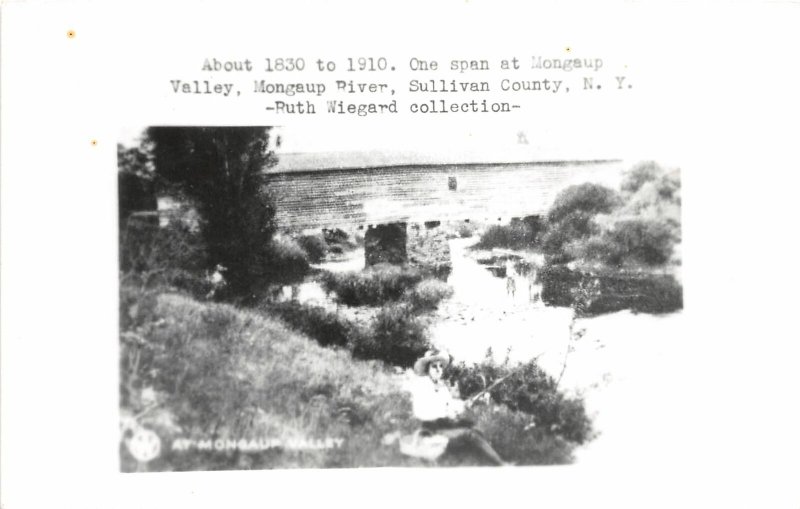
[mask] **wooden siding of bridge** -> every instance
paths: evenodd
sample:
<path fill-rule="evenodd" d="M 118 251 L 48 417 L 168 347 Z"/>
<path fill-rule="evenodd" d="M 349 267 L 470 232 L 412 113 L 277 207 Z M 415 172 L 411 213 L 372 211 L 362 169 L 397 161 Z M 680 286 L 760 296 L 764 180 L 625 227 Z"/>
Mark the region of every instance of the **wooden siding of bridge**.
<path fill-rule="evenodd" d="M 492 220 L 540 214 L 546 212 L 558 192 L 572 183 L 594 181 L 615 187 L 621 168 L 620 161 L 576 162 L 406 166 L 371 168 L 316 170 L 272 174 L 269 185 L 276 202 L 278 226 L 285 230 L 302 230 L 390 223 L 398 221 L 417 222 L 440 220 Z M 456 190 L 451 190 L 449 184 L 451 176 L 456 178 Z"/>

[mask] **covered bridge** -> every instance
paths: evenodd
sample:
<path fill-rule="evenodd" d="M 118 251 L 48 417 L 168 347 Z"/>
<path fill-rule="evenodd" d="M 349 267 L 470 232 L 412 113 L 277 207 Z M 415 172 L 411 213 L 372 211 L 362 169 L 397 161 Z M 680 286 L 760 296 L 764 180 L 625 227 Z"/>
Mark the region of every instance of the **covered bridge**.
<path fill-rule="evenodd" d="M 496 222 L 544 214 L 562 189 L 574 183 L 597 182 L 615 186 L 623 164 L 618 160 L 453 163 L 375 164 L 367 161 L 354 165 L 351 158 L 343 165 L 323 164 L 323 158 L 307 154 L 301 155 L 283 154 L 279 165 L 270 171 L 269 187 L 275 199 L 277 225 L 284 231 L 307 232 L 338 228 L 348 230 L 365 228 L 365 264 L 370 265 L 381 262 L 410 263 L 433 267 L 437 273 L 449 274 L 450 261 L 449 248 L 444 233 L 435 228 L 441 221 L 467 221 Z"/>
<path fill-rule="evenodd" d="M 298 231 L 337 227 L 342 228 L 384 224 L 397 222 L 416 223 L 435 221 L 468 220 L 493 221 L 541 214 L 547 211 L 559 191 L 570 184 L 590 181 L 611 182 L 622 168 L 620 160 L 594 160 L 590 161 L 552 161 L 505 163 L 423 164 L 370 166 L 286 169 L 280 165 L 270 172 L 270 186 L 276 200 L 278 225 L 281 229 Z"/>

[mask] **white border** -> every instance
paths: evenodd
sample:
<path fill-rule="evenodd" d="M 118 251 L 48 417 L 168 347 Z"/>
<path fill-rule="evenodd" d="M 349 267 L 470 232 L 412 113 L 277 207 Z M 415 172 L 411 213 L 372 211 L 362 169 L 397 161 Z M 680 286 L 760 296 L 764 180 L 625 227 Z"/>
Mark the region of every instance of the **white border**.
<path fill-rule="evenodd" d="M 212 2 L 111 4 L 69 2 L 6 2 L 2 14 L 2 377 L 2 507 L 73 507 L 282 506 L 296 503 L 405 506 L 427 503 L 479 506 L 528 505 L 592 507 L 686 506 L 797 507 L 798 414 L 796 402 L 796 289 L 794 233 L 796 191 L 797 89 L 798 5 L 794 3 L 612 4 L 529 5 L 483 1 L 369 4 L 312 2 L 251 5 Z M 125 475 L 117 473 L 116 247 L 115 144 L 122 127 L 153 124 L 280 124 L 254 109 L 180 103 L 164 91 L 163 80 L 196 67 L 196 55 L 230 53 L 388 51 L 399 55 L 428 51 L 474 53 L 508 47 L 523 53 L 544 45 L 597 48 L 602 54 L 631 56 L 649 87 L 640 94 L 635 112 L 595 106 L 606 116 L 568 119 L 622 129 L 620 118 L 651 119 L 629 132 L 631 145 L 652 157 L 681 165 L 684 185 L 684 269 L 687 332 L 698 345 L 674 371 L 679 387 L 663 403 L 686 416 L 685 425 L 664 430 L 654 421 L 651 440 L 672 444 L 671 453 L 641 464 L 499 470 L 412 470 L 292 471 Z M 447 129 L 453 125 L 425 119 L 426 128 Z M 340 122 L 337 130 L 361 124 Z"/>

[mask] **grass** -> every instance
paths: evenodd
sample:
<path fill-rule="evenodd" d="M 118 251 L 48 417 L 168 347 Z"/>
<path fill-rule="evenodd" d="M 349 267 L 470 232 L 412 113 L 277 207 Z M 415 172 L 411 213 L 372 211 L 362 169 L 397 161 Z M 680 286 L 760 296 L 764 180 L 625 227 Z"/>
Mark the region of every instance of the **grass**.
<path fill-rule="evenodd" d="M 406 304 L 394 304 L 380 308 L 372 320 L 364 323 L 346 318 L 342 313 L 311 305 L 294 302 L 276 303 L 262 308 L 267 312 L 279 317 L 296 329 L 323 346 L 340 347 L 349 350 L 356 359 L 378 360 L 390 365 L 409 367 L 430 347 L 427 332 L 427 322 L 416 314 L 416 309 Z"/>
<path fill-rule="evenodd" d="M 408 290 L 417 285 L 424 278 L 420 271 L 410 267 L 385 264 L 378 264 L 363 271 L 357 272 L 338 273 L 324 272 L 321 277 L 321 284 L 328 293 L 335 293 L 338 302 L 351 306 L 376 306 L 400 300 Z"/>
<path fill-rule="evenodd" d="M 382 439 L 390 433 L 411 434 L 420 426 L 411 413 L 410 398 L 392 367 L 384 362 L 357 358 L 373 356 L 409 366 L 427 347 L 425 329 L 406 303 L 391 305 L 370 326 L 358 330 L 356 343 L 328 348 L 265 312 L 241 309 L 230 305 L 195 301 L 189 296 L 125 285 L 121 297 L 121 416 L 124 423 L 139 413 L 138 424 L 156 433 L 162 441 L 162 453 L 150 463 L 138 464 L 123 445 L 120 449 L 122 471 L 173 471 L 288 468 L 424 466 L 424 461 L 401 454 L 396 444 L 385 444 Z M 546 427 L 532 427 L 534 416 L 513 410 L 504 403 L 471 409 L 471 416 L 504 458 L 519 464 L 568 463 L 574 443 Z M 203 440 L 257 440 L 342 439 L 341 447 L 318 450 L 299 450 L 284 446 L 261 451 L 212 450 L 182 450 L 171 447 L 176 439 Z M 321 312 L 289 309 L 284 316 L 310 334 L 318 335 L 333 326 L 343 338 L 352 333 L 349 322 Z M 318 323 L 303 325 L 305 316 L 316 316 Z"/>
<path fill-rule="evenodd" d="M 453 294 L 453 290 L 451 286 L 437 279 L 432 278 L 421 281 L 414 287 L 406 292 L 405 298 L 411 305 L 413 309 L 421 312 L 435 310 L 441 301 L 450 298 Z"/>
<path fill-rule="evenodd" d="M 492 225 L 482 234 L 480 240 L 474 245 L 473 249 L 491 249 L 495 248 L 524 249 L 532 247 L 534 242 L 534 235 L 524 223 L 509 225 Z"/>
<path fill-rule="evenodd" d="M 150 302 L 149 307 L 124 299 L 128 306 L 137 306 L 133 323 L 127 318 L 128 332 L 139 334 L 144 343 L 135 346 L 123 342 L 121 387 L 124 415 L 142 412 L 143 393 L 154 394 L 158 406 L 143 417 L 141 424 L 155 431 L 164 443 L 162 455 L 146 465 L 153 470 L 230 469 L 312 467 L 396 466 L 420 464 L 415 459 L 403 456 L 395 448 L 380 445 L 383 435 L 392 431 L 413 429 L 408 398 L 382 363 L 354 360 L 346 350 L 329 349 L 288 328 L 283 322 L 226 305 L 200 303 L 184 296 L 169 294 L 149 294 L 136 302 Z M 341 448 L 319 451 L 271 450 L 264 452 L 203 451 L 187 452 L 171 450 L 169 446 L 175 438 L 213 439 L 222 438 L 288 438 L 332 437 L 344 440 Z M 123 449 L 122 470 L 134 470 L 137 464 Z"/>
<path fill-rule="evenodd" d="M 463 363 L 448 366 L 445 377 L 458 385 L 461 395 L 466 398 L 471 397 L 487 387 L 491 387 L 494 381 L 505 378 L 503 382 L 493 387 L 489 392 L 491 400 L 508 413 L 497 416 L 508 422 L 507 432 L 516 436 L 526 428 L 536 427 L 541 438 L 558 438 L 574 444 L 582 444 L 591 439 L 593 435 L 591 422 L 585 411 L 583 400 L 578 397 L 568 397 L 558 389 L 556 380 L 542 370 L 534 359 L 518 365 L 510 365 L 507 361 L 498 365 L 488 356 L 482 363 L 468 366 Z M 495 423 L 490 428 L 499 425 Z"/>

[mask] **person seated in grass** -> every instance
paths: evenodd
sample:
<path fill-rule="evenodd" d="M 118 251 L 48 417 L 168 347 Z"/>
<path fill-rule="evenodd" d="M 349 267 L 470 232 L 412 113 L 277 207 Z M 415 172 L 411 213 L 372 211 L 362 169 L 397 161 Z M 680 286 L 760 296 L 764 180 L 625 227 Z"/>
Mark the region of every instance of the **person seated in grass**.
<path fill-rule="evenodd" d="M 444 368 L 451 362 L 448 354 L 430 350 L 414 364 L 414 371 L 418 376 L 411 389 L 413 415 L 422 422 L 419 435 L 423 437 L 447 437 L 445 452 L 459 456 L 465 453 L 475 455 L 484 463 L 492 465 L 507 465 L 479 430 L 474 429 L 474 423 L 460 415 L 476 400 L 464 401 L 459 398 L 456 387 L 448 385 L 442 378 Z"/>

